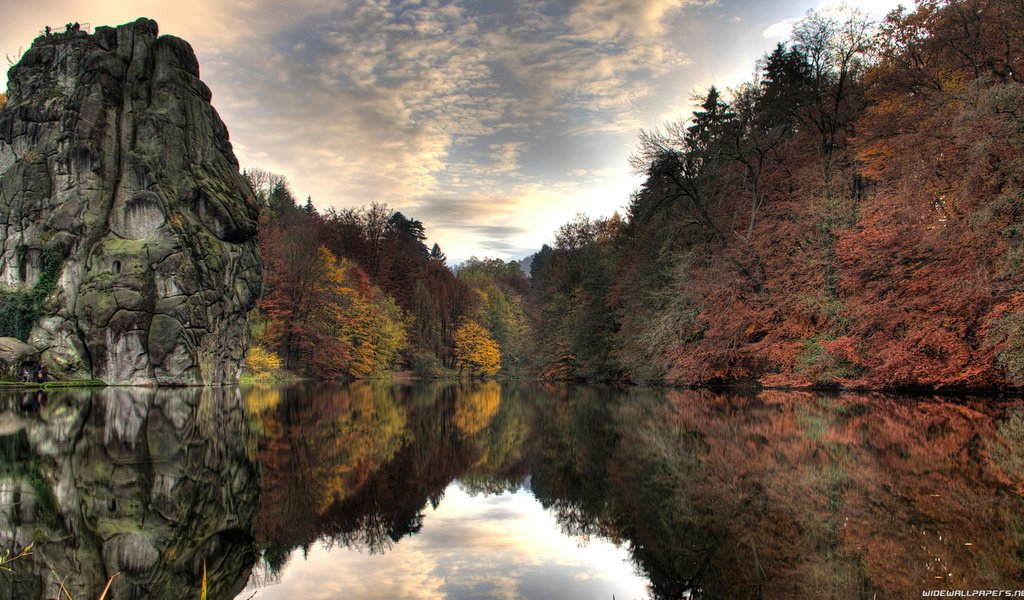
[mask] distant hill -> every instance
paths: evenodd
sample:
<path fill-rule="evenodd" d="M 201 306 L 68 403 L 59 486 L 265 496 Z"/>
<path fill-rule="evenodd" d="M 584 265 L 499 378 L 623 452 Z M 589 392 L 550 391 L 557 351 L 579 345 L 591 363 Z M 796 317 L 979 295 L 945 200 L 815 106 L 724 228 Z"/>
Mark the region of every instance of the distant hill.
<path fill-rule="evenodd" d="M 518 261 L 518 264 L 520 268 L 527 277 L 530 277 L 531 273 L 531 269 L 533 260 L 536 253 L 533 253 Z"/>

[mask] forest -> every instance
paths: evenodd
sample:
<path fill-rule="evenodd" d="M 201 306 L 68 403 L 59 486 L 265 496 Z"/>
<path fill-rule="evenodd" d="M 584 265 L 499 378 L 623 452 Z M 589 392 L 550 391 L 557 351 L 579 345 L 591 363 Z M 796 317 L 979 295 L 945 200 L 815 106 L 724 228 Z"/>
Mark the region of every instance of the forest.
<path fill-rule="evenodd" d="M 529 278 L 512 262 L 478 258 L 452 269 L 439 246 L 427 247 L 424 224 L 383 205 L 322 212 L 296 201 L 283 177 L 257 170 L 245 172 L 264 210 L 260 241 L 266 267 L 263 298 L 252 320 L 255 344 L 248 361 L 254 373 L 283 368 L 325 378 L 364 377 L 404 368 L 424 377 L 455 374 L 691 385 L 740 383 L 776 387 L 982 389 L 1024 385 L 1024 5 L 1017 0 L 927 1 L 874 23 L 858 13 L 810 13 L 794 27 L 791 38 L 758 61 L 755 79 L 734 89 L 701 91 L 692 118 L 641 133 L 631 166 L 645 178 L 622 213 L 596 219 L 581 216 L 559 229 L 553 242 L 534 255 Z"/>
<path fill-rule="evenodd" d="M 245 173 L 263 207 L 260 244 L 265 265 L 264 294 L 251 320 L 255 341 L 248 358 L 249 368 L 256 374 L 281 369 L 326 379 L 375 377 L 406 367 L 419 376 L 434 377 L 460 373 L 470 376 L 522 376 L 528 329 L 524 307 L 529 284 L 516 262 L 472 259 L 461 265 L 457 275 L 447 264 L 446 256 L 436 243 L 428 250 L 423 224 L 381 204 L 355 209 L 317 211 L 309 200 L 300 207 L 282 177 L 256 169 Z"/>

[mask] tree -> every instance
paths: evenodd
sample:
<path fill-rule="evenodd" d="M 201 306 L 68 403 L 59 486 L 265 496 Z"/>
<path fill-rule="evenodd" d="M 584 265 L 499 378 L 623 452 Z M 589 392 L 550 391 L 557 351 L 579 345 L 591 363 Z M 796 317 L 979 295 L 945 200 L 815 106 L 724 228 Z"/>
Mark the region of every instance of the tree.
<path fill-rule="evenodd" d="M 368 247 L 367 263 L 363 267 L 371 277 L 376 278 L 381 275 L 381 264 L 384 257 L 384 247 L 393 211 L 385 204 L 374 202 L 370 207 L 362 211 L 362 224 Z"/>
<path fill-rule="evenodd" d="M 446 256 L 439 246 L 436 242 L 431 249 L 429 257 L 432 261 L 436 261 L 444 265 L 446 264 Z"/>
<path fill-rule="evenodd" d="M 473 320 L 465 319 L 456 331 L 454 338 L 456 365 L 460 371 L 466 372 L 471 376 L 487 376 L 496 374 L 500 368 L 501 358 L 499 348 L 488 331 Z"/>
<path fill-rule="evenodd" d="M 272 214 L 277 217 L 282 217 L 289 213 L 297 210 L 297 203 L 288 185 L 287 181 L 282 178 L 274 182 L 273 188 L 271 188 L 266 201 L 269 208 Z"/>
<path fill-rule="evenodd" d="M 7 102 L 7 97 L 6 93 L 0 93 L 0 111 L 2 111 Z"/>
<path fill-rule="evenodd" d="M 262 335 L 264 342 L 278 351 L 289 369 L 330 371 L 330 376 L 369 376 L 415 356 L 434 355 L 428 362 L 452 366 L 454 360 L 452 339 L 459 320 L 472 309 L 473 297 L 446 266 L 444 254 L 436 244 L 432 256 L 424 242 L 426 235 L 423 224 L 383 205 L 318 212 L 309 199 L 299 207 L 284 178 L 255 168 L 245 174 L 261 203 L 267 208 L 262 215 L 260 243 L 265 262 L 264 295 L 260 307 L 269 324 Z M 344 350 L 337 360 L 312 356 L 319 341 L 325 341 L 327 350 Z M 312 317 L 309 312 L 317 294 L 328 298 L 320 316 Z M 335 280 L 333 284 L 318 285 L 326 278 Z M 330 332 L 330 341 L 317 337 Z"/>
<path fill-rule="evenodd" d="M 480 259 L 472 257 L 459 268 L 458 278 L 472 288 L 476 295 L 476 309 L 471 317 L 491 332 L 501 354 L 502 371 L 508 376 L 518 376 L 525 360 L 528 323 L 524 308 L 525 294 L 530 284 L 515 261 L 506 262 L 499 259 Z"/>
<path fill-rule="evenodd" d="M 432 353 L 447 367 L 455 366 L 454 337 L 461 319 L 472 311 L 473 299 L 469 287 L 455 276 L 450 270 L 438 261 L 429 261 L 416 281 L 413 293 L 412 308 L 414 340 L 416 348 Z"/>
<path fill-rule="evenodd" d="M 262 346 L 257 345 L 250 348 L 246 357 L 246 365 L 255 377 L 259 377 L 267 375 L 280 368 L 282 365 L 281 359 L 275 355 L 272 351 L 268 350 Z"/>
<path fill-rule="evenodd" d="M 757 100 L 757 112 L 760 119 L 759 128 L 768 131 L 780 127 L 790 132 L 796 126 L 799 112 L 813 101 L 811 67 L 805 55 L 798 49 L 779 43 L 773 51 L 763 61 L 761 69 L 763 73 L 759 86 L 761 92 Z"/>
<path fill-rule="evenodd" d="M 805 61 L 806 77 L 814 102 L 799 113 L 803 121 L 817 131 L 819 138 L 822 169 L 827 194 L 832 194 L 833 159 L 836 149 L 844 144 L 851 125 L 864 108 L 862 76 L 867 65 L 867 56 L 874 44 L 874 23 L 858 10 L 850 10 L 840 17 L 821 12 L 812 11 L 794 27 L 793 48 Z"/>
<path fill-rule="evenodd" d="M 857 156 L 876 191 L 861 204 L 859 228 L 841 236 L 836 248 L 845 265 L 843 283 L 848 295 L 850 326 L 844 352 L 862 367 L 861 383 L 877 386 L 986 386 L 1022 383 L 1018 360 L 1022 347 L 1019 290 L 1024 289 L 1024 273 L 1020 268 L 1022 222 L 1017 192 L 1024 183 L 1020 149 L 1024 143 L 1024 87 L 1004 72 L 1003 47 L 1019 48 L 1024 44 L 1019 9 L 1013 2 L 972 1 L 944 3 L 922 3 L 914 13 L 893 13 L 885 25 L 881 61 L 868 75 L 873 83 L 871 105 L 858 122 Z"/>
<path fill-rule="evenodd" d="M 284 176 L 259 168 L 248 168 L 242 171 L 242 175 L 250 186 L 260 206 L 265 207 L 269 206 L 269 199 L 271 194 L 278 186 L 287 184 Z"/>

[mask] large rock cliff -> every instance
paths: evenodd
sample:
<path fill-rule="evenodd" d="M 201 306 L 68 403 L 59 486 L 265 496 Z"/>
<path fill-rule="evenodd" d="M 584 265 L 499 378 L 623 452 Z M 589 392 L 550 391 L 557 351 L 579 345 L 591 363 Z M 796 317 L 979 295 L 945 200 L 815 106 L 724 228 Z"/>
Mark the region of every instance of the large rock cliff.
<path fill-rule="evenodd" d="M 212 384 L 236 382 L 246 345 L 246 315 L 260 292 L 261 264 L 255 239 L 259 211 L 241 174 L 223 123 L 210 103 L 211 91 L 200 81 L 197 59 L 188 43 L 172 36 L 158 36 L 156 22 L 144 19 L 116 28 L 98 27 L 93 34 L 70 32 L 40 36 L 9 73 L 9 99 L 0 116 L 0 252 L 0 336 L 28 337 L 54 375 L 61 378 L 95 378 L 122 384 Z"/>

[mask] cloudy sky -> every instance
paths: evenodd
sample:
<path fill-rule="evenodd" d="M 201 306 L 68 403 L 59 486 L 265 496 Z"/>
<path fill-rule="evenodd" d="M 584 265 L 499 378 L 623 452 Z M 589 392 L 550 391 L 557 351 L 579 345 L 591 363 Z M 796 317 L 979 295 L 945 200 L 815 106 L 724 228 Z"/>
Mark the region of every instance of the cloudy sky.
<path fill-rule="evenodd" d="M 297 197 L 310 196 L 318 209 L 382 202 L 424 222 L 431 242 L 439 242 L 452 261 L 475 255 L 520 258 L 552 239 L 554 230 L 578 213 L 601 217 L 622 208 L 638 184 L 627 163 L 639 130 L 689 115 L 692 92 L 716 84 L 727 89 L 751 78 L 755 61 L 788 34 L 794 20 L 835 0 L 292 0 L 153 0 L 139 3 L 122 0 L 0 0 L 0 50 L 13 59 L 48 24 L 60 29 L 68 21 L 111 26 L 146 16 L 159 21 L 161 33 L 179 36 L 193 44 L 216 107 L 227 125 L 242 167 L 259 167 L 286 175 Z M 869 0 L 855 3 L 882 15 L 900 0 Z M 6 88 L 6 74 L 0 74 L 0 88 Z"/>

